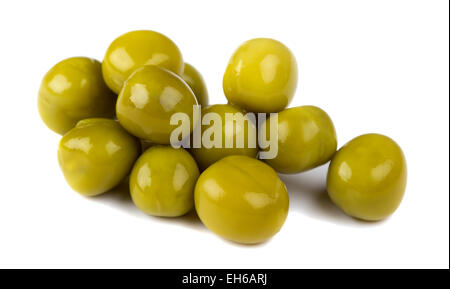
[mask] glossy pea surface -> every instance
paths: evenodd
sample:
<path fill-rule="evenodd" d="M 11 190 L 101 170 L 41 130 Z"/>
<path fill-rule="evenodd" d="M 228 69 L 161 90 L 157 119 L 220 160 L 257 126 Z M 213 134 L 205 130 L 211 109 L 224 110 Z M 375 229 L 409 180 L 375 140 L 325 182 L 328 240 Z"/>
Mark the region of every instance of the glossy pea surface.
<path fill-rule="evenodd" d="M 223 78 L 223 88 L 225 95 L 230 103 L 237 105 L 247 111 L 258 112 L 278 112 L 285 108 L 293 98 L 297 84 L 297 65 L 295 57 L 289 49 L 282 43 L 273 39 L 263 38 L 256 38 L 248 41 L 242 44 L 234 53 L 230 59 Z"/>
<path fill-rule="evenodd" d="M 188 84 L 193 91 L 197 99 L 199 105 L 203 106 L 207 106 L 209 102 L 208 91 L 204 80 L 201 74 L 196 68 L 186 62 L 184 65 L 184 71 L 182 75 L 183 80 Z"/>
<path fill-rule="evenodd" d="M 156 65 L 167 69 L 179 75 L 183 72 L 183 64 L 182 56 L 180 51 L 174 42 L 164 35 L 154 31 L 144 30 L 127 32 L 120 36 L 113 41 L 108 48 L 103 61 L 102 66 L 103 76 L 108 86 L 118 95 L 125 81 L 135 70 L 144 65 Z"/>
<path fill-rule="evenodd" d="M 319 108 L 314 106 L 302 106 L 291 108 L 284 110 L 278 114 L 277 140 L 278 148 L 278 153 L 275 158 L 264 160 L 277 171 L 281 173 L 291 174 L 306 171 L 328 162 L 336 151 L 337 145 L 337 139 L 335 129 L 332 121 L 326 112 Z M 261 130 L 266 130 L 266 138 L 268 139 L 270 135 L 270 118 L 261 126 Z"/>
<path fill-rule="evenodd" d="M 100 117 L 113 117 L 115 112 L 115 105 L 116 95 L 107 87 L 102 78 L 101 65 L 97 60 L 85 57 L 72 57 L 64 60 L 58 63 L 49 70 L 42 80 L 38 95 L 38 109 L 42 120 L 50 129 L 60 134 L 64 134 L 75 126 L 77 122 L 85 118 Z"/>
<path fill-rule="evenodd" d="M 195 207 L 201 220 L 207 228 L 222 237 L 236 242 L 249 244 L 262 242 L 274 236 L 281 228 L 287 216 L 289 204 L 288 194 L 285 186 L 273 169 L 263 162 L 246 156 L 229 156 L 212 165 L 200 175 L 195 190 Z"/>
<path fill-rule="evenodd" d="M 165 69 L 152 65 L 139 68 L 126 82 L 118 97 L 116 108 L 116 115 L 121 125 L 132 134 L 144 140 L 158 144 L 169 144 L 172 131 L 177 128 L 177 125 L 171 125 L 170 120 L 173 114 L 180 112 L 186 114 L 191 122 L 191 130 L 195 121 L 193 110 L 193 106 L 197 104 L 195 96 L 190 88 L 180 77 Z"/>
<path fill-rule="evenodd" d="M 366 134 L 353 139 L 341 148 L 335 155 L 330 164 L 327 179 L 327 187 L 328 193 L 333 202 L 347 214 L 356 218 L 371 221 L 381 220 L 392 214 L 398 207 L 403 197 L 406 186 L 407 172 L 406 160 L 400 147 L 391 139 L 381 134 Z"/>
<path fill-rule="evenodd" d="M 202 137 L 209 139 L 221 139 L 221 147 L 207 147 L 202 140 L 201 147 L 197 148 L 192 147 L 190 151 L 202 170 L 219 160 L 227 156 L 234 155 L 244 155 L 255 158 L 258 152 L 257 143 L 257 137 L 256 128 L 253 122 L 246 116 L 244 111 L 237 107 L 229 104 L 217 104 L 201 108 L 201 112 L 203 124 L 201 126 Z M 212 134 L 210 138 L 206 137 L 207 131 L 215 127 L 221 127 L 216 133 Z M 227 118 L 226 114 L 242 117 L 243 122 Z M 215 114 L 219 118 L 209 121 L 205 121 L 209 113 Z M 238 147 L 238 140 L 243 139 L 243 146 Z M 232 146 L 226 147 L 227 142 Z"/>
<path fill-rule="evenodd" d="M 108 119 L 95 118 L 81 121 L 71 130 L 63 136 L 59 144 L 58 151 L 58 161 L 67 182 L 73 189 L 83 195 L 92 196 L 103 193 L 111 189 L 120 183 L 129 173 L 134 163 L 140 152 L 140 143 L 136 138 L 128 134 L 116 121 Z"/>
<path fill-rule="evenodd" d="M 187 151 L 182 148 L 176 149 L 169 146 L 163 146 L 157 145 L 149 148 L 140 156 L 134 167 L 130 176 L 130 191 L 133 202 L 140 210 L 148 214 L 156 216 L 174 217 L 184 215 L 194 207 L 194 189 L 199 173 L 197 165 L 192 157 Z"/>

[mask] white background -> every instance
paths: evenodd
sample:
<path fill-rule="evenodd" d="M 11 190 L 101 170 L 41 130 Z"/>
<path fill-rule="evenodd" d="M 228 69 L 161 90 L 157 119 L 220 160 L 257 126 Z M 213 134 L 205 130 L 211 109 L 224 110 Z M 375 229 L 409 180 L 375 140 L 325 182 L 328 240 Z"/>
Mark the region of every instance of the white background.
<path fill-rule="evenodd" d="M 135 267 L 168 268 L 226 267 L 241 268 L 290 267 L 298 268 L 449 267 L 449 30 L 449 1 L 117 1 L 0 1 L 1 148 L 0 153 L 1 184 L 0 189 L 0 267 Z M 60 136 L 50 131 L 40 120 L 37 109 L 37 94 L 41 79 L 48 69 L 62 59 L 73 56 L 89 56 L 101 60 L 110 42 L 122 33 L 137 29 L 149 29 L 164 33 L 178 44 L 186 61 L 195 65 L 206 79 L 212 103 L 223 103 L 222 78 L 228 59 L 240 43 L 253 37 L 272 37 L 285 43 L 295 54 L 299 65 L 299 86 L 291 106 L 310 104 L 319 106 L 330 114 L 338 131 L 339 146 L 362 133 L 379 132 L 394 138 L 404 150 L 408 164 L 408 184 L 403 203 L 391 218 L 377 223 L 364 223 L 348 217 L 332 205 L 324 192 L 327 166 L 299 175 L 282 176 L 290 193 L 290 211 L 286 222 L 279 234 L 264 244 L 252 246 L 237 245 L 221 239 L 210 232 L 192 215 L 176 219 L 164 219 L 147 216 L 136 209 L 125 194 L 117 192 L 90 199 L 78 195 L 66 184 L 57 162 L 56 151 Z"/>

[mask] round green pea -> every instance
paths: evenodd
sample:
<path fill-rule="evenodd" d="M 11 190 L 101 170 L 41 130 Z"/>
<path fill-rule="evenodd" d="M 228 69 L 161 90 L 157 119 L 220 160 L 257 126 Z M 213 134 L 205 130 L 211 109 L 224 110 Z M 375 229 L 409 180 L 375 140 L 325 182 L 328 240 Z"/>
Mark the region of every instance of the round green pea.
<path fill-rule="evenodd" d="M 302 172 L 324 164 L 329 161 L 335 152 L 337 147 L 337 139 L 335 129 L 332 121 L 326 112 L 319 108 L 314 106 L 302 106 L 285 109 L 278 114 L 278 124 L 276 133 L 278 149 L 277 155 L 271 159 L 264 160 L 277 171 L 281 173 L 292 174 Z M 262 125 L 260 129 L 266 132 L 266 139 L 270 138 L 270 123 L 271 119 L 269 117 Z M 270 148 L 265 148 L 264 151 L 268 150 Z"/>
<path fill-rule="evenodd" d="M 135 205 L 142 211 L 148 214 L 156 216 L 174 217 L 183 215 L 190 211 L 193 207 L 194 201 L 193 197 L 195 184 L 199 175 L 199 171 L 197 165 L 192 157 L 187 151 L 182 148 L 175 149 L 169 146 L 163 146 L 157 145 L 149 148 L 140 156 L 135 165 L 130 176 L 130 194 Z"/>
<path fill-rule="evenodd" d="M 295 57 L 289 49 L 283 44 L 277 40 L 266 38 L 258 38 L 245 41 L 234 53 L 228 63 L 223 79 L 223 90 L 225 95 L 230 103 L 237 105 L 247 111 L 256 112 L 278 112 L 282 110 L 289 104 L 293 97 L 297 86 L 297 65 Z"/>
<path fill-rule="evenodd" d="M 107 84 L 114 92 L 118 94 L 127 78 L 137 69 L 144 65 L 156 65 L 167 69 L 179 75 L 182 74 L 184 65 L 181 53 L 179 49 L 174 42 L 164 35 L 154 31 L 144 30 L 127 32 L 120 36 L 113 41 L 108 48 L 103 61 L 102 66 L 103 76 Z"/>
<path fill-rule="evenodd" d="M 165 69 L 152 65 L 148 65 L 140 68 L 134 72 L 126 82 L 119 95 L 116 106 L 116 115 L 121 125 L 132 134 L 144 140 L 157 144 L 169 144 L 172 131 L 178 127 L 170 123 L 171 117 L 176 113 L 184 113 L 189 117 L 191 131 L 197 121 L 192 107 L 197 106 L 197 101 L 195 95 L 186 83 L 177 75 Z"/>
<path fill-rule="evenodd" d="M 212 165 L 200 175 L 195 188 L 195 206 L 199 217 L 205 226 L 215 233 L 224 238 L 240 243 L 251 244 L 263 242 L 276 234 L 281 228 L 284 223 L 288 213 L 289 203 L 289 196 L 284 184 L 273 169 L 263 162 L 243 155 L 234 155 L 222 159 Z"/>
<path fill-rule="evenodd" d="M 97 60 L 85 57 L 72 57 L 64 60 L 58 63 L 48 71 L 42 80 L 38 95 L 38 108 L 40 116 L 46 125 L 52 130 L 59 134 L 64 134 L 75 126 L 77 122 L 85 118 L 100 117 L 113 118 L 115 113 L 115 107 L 116 95 L 107 87 L 102 78 L 101 65 Z"/>
<path fill-rule="evenodd" d="M 257 141 L 257 133 L 255 124 L 248 118 L 243 110 L 231 104 L 218 104 L 209 106 L 202 107 L 201 113 L 203 120 L 210 113 L 216 114 L 218 118 L 201 125 L 202 141 L 199 148 L 194 147 L 194 143 L 192 142 L 190 151 L 202 170 L 219 160 L 227 156 L 234 155 L 245 155 L 251 157 L 256 158 L 258 152 Z M 215 128 L 219 128 L 218 135 L 212 133 L 210 140 L 221 137 L 220 147 L 206 147 L 203 139 L 207 130 Z M 235 120 L 226 117 L 226 114 L 237 116 Z M 242 147 L 237 146 L 239 138 L 243 140 Z M 226 147 L 227 141 L 232 146 Z M 215 122 L 220 120 L 220 124 Z M 194 132 L 193 137 L 196 137 Z M 233 128 L 233 130 L 227 128 Z M 243 121 L 238 121 L 240 119 Z"/>
<path fill-rule="evenodd" d="M 380 134 L 366 134 L 353 139 L 337 151 L 330 164 L 327 179 L 327 189 L 331 200 L 347 214 L 356 218 L 369 221 L 376 221 L 385 218 L 393 213 L 400 204 L 405 191 L 407 178 L 407 169 L 405 157 L 401 149 L 397 143 L 388 137 Z"/>
<path fill-rule="evenodd" d="M 140 152 L 140 145 L 139 140 L 129 134 L 116 121 L 109 119 L 95 118 L 80 121 L 77 125 L 63 136 L 59 144 L 58 151 L 58 158 L 59 164 L 68 183 L 74 190 L 85 196 L 94 196 L 105 192 L 113 188 L 121 182 L 129 173 Z"/>

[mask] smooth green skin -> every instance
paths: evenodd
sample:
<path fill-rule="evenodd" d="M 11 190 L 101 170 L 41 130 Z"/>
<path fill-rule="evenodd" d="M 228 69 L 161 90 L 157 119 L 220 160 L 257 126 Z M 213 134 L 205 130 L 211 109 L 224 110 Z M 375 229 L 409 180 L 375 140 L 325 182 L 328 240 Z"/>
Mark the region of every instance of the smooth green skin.
<path fill-rule="evenodd" d="M 225 129 L 226 123 L 225 113 L 240 113 L 244 115 L 246 113 L 234 105 L 226 104 L 217 104 L 201 108 L 202 119 L 206 114 L 211 112 L 219 114 L 222 120 L 222 148 L 207 148 L 203 146 L 203 142 L 201 148 L 193 148 L 193 142 L 191 142 L 191 147 L 190 151 L 201 169 L 204 170 L 212 164 L 225 157 L 233 155 L 245 155 L 251 157 L 256 158 L 258 151 L 257 146 L 253 148 L 249 147 L 248 142 L 248 131 L 251 129 L 256 130 L 255 125 L 249 120 L 244 122 L 244 126 L 240 126 L 239 130 L 235 130 L 239 123 L 234 122 L 235 129 L 231 133 Z M 244 148 L 236 148 L 236 141 L 239 137 L 244 137 Z M 225 148 L 226 139 L 233 140 L 233 148 Z M 212 122 L 210 125 L 202 125 L 202 134 L 209 128 L 213 126 Z M 255 132 L 255 142 L 257 145 L 257 135 Z M 239 135 L 236 134 L 236 131 L 240 131 Z"/>
<path fill-rule="evenodd" d="M 59 164 L 69 185 L 76 191 L 81 194 L 87 196 L 94 196 L 105 192 L 113 188 L 121 182 L 129 173 L 140 152 L 140 143 L 136 138 L 128 134 L 116 121 L 110 119 L 94 118 L 80 121 L 75 127 L 63 136 L 59 144 L 58 153 Z"/>
<path fill-rule="evenodd" d="M 223 89 L 228 101 L 241 107 L 247 111 L 258 112 L 278 112 L 284 109 L 289 104 L 293 97 L 297 86 L 297 65 L 295 57 L 289 49 L 284 45 L 276 40 L 265 38 L 256 38 L 248 41 L 244 43 L 235 51 L 228 64 L 223 79 Z"/>
<path fill-rule="evenodd" d="M 116 95 L 107 87 L 102 78 L 101 65 L 97 60 L 85 57 L 72 57 L 64 60 L 58 63 L 48 71 L 42 80 L 38 95 L 38 107 L 39 113 L 43 121 L 49 128 L 57 133 L 62 135 L 74 127 L 78 121 L 86 118 L 99 117 L 114 118 Z"/>
<path fill-rule="evenodd" d="M 407 174 L 406 160 L 400 147 L 391 139 L 381 134 L 366 134 L 353 139 L 341 148 L 335 155 L 331 161 L 327 178 L 327 189 L 331 200 L 347 214 L 356 218 L 369 221 L 376 221 L 385 218 L 393 213 L 399 205 L 403 197 L 406 186 Z"/>
<path fill-rule="evenodd" d="M 191 65 L 185 62 L 184 67 L 184 71 L 182 75 L 183 80 L 188 84 L 193 91 L 197 99 L 199 105 L 203 106 L 207 106 L 209 102 L 208 91 L 204 80 L 200 72 Z"/>
<path fill-rule="evenodd" d="M 275 158 L 264 160 L 279 173 L 292 174 L 309 170 L 324 164 L 330 160 L 336 151 L 337 145 L 337 141 L 336 132 L 332 121 L 326 112 L 319 108 L 314 106 L 302 106 L 286 109 L 278 114 L 278 128 L 277 132 L 278 140 L 278 153 Z M 261 129 L 266 131 L 266 137 L 270 137 L 270 118 L 262 124 Z"/>
<path fill-rule="evenodd" d="M 193 158 L 187 151 L 182 148 L 176 149 L 169 146 L 163 146 L 157 145 L 149 148 L 140 156 L 135 165 L 130 176 L 130 194 L 135 205 L 142 211 L 148 214 L 156 216 L 175 217 L 183 215 L 190 211 L 194 205 L 194 190 L 195 184 L 199 176 L 199 170 Z"/>
<path fill-rule="evenodd" d="M 179 126 L 170 124 L 170 119 L 173 114 L 179 112 L 186 113 L 191 121 L 191 129 L 197 121 L 193 114 L 193 106 L 198 104 L 195 95 L 189 87 L 180 77 L 165 69 L 153 65 L 149 65 L 140 68 L 134 72 L 126 82 L 118 97 L 116 108 L 116 115 L 121 125 L 132 134 L 140 138 L 156 144 L 170 144 L 170 133 Z"/>
<path fill-rule="evenodd" d="M 205 226 L 215 233 L 222 237 L 236 242 L 248 244 L 263 242 L 276 234 L 281 228 L 287 216 L 289 204 L 289 197 L 285 186 L 273 169 L 263 162 L 249 157 L 236 155 L 227 157 L 217 162 L 211 166 L 200 175 L 195 188 L 195 205 L 198 215 Z"/>
<path fill-rule="evenodd" d="M 181 53 L 179 49 L 174 42 L 162 34 L 154 31 L 142 30 L 138 31 L 132 31 L 122 35 L 117 38 L 111 43 L 106 52 L 102 65 L 103 76 L 107 85 L 118 94 L 127 78 L 137 69 L 144 65 L 156 65 L 167 69 L 179 75 L 183 74 L 183 67 L 184 65 Z"/>

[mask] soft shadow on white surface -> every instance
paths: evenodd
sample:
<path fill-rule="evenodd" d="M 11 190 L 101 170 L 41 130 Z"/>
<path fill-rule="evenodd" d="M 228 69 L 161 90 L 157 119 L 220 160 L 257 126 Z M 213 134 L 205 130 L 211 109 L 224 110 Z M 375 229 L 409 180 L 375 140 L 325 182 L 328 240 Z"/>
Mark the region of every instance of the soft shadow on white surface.
<path fill-rule="evenodd" d="M 179 217 L 159 217 L 147 215 L 139 210 L 133 203 L 131 197 L 129 193 L 128 182 L 123 182 L 115 188 L 103 194 L 89 199 L 95 201 L 97 201 L 105 205 L 118 209 L 131 215 L 134 217 L 151 219 L 152 221 L 161 222 L 183 226 L 198 230 L 206 230 L 206 228 L 201 222 L 197 214 L 193 208 L 189 213 Z"/>
<path fill-rule="evenodd" d="M 331 201 L 326 190 L 326 179 L 328 167 L 328 164 L 306 172 L 292 175 L 280 174 L 280 177 L 286 185 L 290 198 L 290 210 L 299 212 L 312 218 L 337 224 L 355 226 L 371 226 L 383 223 L 383 221 L 379 222 L 368 222 L 359 220 L 346 215 L 346 214 L 335 205 Z"/>
<path fill-rule="evenodd" d="M 169 224 L 178 224 L 176 225 L 186 226 L 193 229 L 201 231 L 207 231 L 207 228 L 203 225 L 198 216 L 194 208 L 190 212 L 182 216 L 173 218 L 156 217 L 148 216 L 154 218 L 158 218 L 158 221 L 165 222 Z"/>
<path fill-rule="evenodd" d="M 92 200 L 92 201 L 101 203 L 110 207 L 118 209 L 131 215 L 135 217 L 142 217 L 142 215 L 132 202 L 128 187 L 128 182 L 122 182 L 118 186 L 107 192 L 97 196 L 88 198 L 88 200 Z"/>

